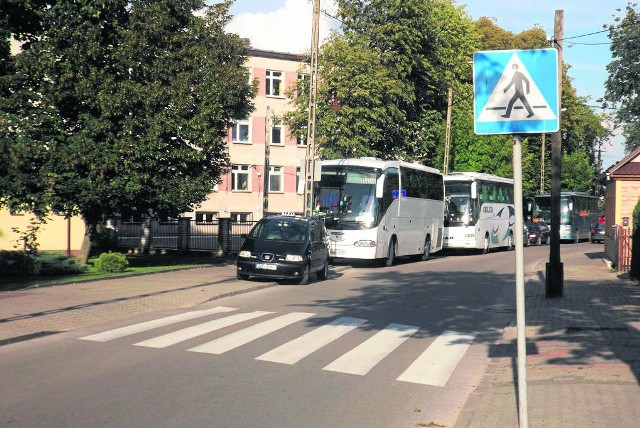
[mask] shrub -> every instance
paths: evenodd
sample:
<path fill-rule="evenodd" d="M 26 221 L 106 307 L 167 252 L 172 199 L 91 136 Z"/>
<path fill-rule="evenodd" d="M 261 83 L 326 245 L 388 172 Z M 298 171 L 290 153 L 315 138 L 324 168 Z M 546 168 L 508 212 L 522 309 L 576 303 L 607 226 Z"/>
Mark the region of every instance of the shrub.
<path fill-rule="evenodd" d="M 69 275 L 82 273 L 86 270 L 86 266 L 78 264 L 76 260 L 72 257 L 64 254 L 56 253 L 39 253 L 34 259 L 33 273 L 36 275 L 46 276 L 59 275 Z"/>
<path fill-rule="evenodd" d="M 77 263 L 73 257 L 58 253 L 45 252 L 36 254 L 26 254 L 16 251 L 0 251 L 0 276 L 27 276 L 68 275 L 83 273 L 87 267 Z"/>
<path fill-rule="evenodd" d="M 2 250 L 0 253 L 0 276 L 29 276 L 33 271 L 33 258 L 30 256 L 18 251 L 8 251 Z"/>
<path fill-rule="evenodd" d="M 94 265 L 97 270 L 103 272 L 124 272 L 127 268 L 129 264 L 127 259 L 125 255 L 121 253 L 107 252 L 99 255 L 94 262 Z"/>

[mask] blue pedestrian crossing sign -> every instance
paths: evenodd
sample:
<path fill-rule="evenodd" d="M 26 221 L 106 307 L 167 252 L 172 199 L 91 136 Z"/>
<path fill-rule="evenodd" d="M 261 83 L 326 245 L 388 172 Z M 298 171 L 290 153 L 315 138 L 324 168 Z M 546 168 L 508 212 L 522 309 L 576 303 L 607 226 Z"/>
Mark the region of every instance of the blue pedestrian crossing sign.
<path fill-rule="evenodd" d="M 528 50 L 481 51 L 475 53 L 473 63 L 474 95 L 474 132 L 479 135 L 556 132 L 559 128 L 559 116 L 560 102 L 558 94 L 558 57 L 556 48 Z"/>

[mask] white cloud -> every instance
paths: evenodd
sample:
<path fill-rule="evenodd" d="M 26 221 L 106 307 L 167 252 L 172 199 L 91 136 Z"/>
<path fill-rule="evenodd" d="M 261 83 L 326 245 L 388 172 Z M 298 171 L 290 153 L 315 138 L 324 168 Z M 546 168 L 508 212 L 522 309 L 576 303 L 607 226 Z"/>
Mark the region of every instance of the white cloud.
<path fill-rule="evenodd" d="M 250 39 L 252 48 L 281 52 L 296 53 L 302 53 L 311 49 L 313 5 L 311 1 L 299 0 L 286 0 L 283 6 L 269 12 L 253 12 L 241 13 L 233 17 L 232 21 L 227 25 L 227 31 L 238 34 L 242 37 Z M 335 21 L 320 13 L 320 32 L 319 37 L 321 43 L 329 33 L 330 26 L 335 26 Z M 323 1 L 320 9 L 330 11 L 336 9 L 332 1 Z"/>

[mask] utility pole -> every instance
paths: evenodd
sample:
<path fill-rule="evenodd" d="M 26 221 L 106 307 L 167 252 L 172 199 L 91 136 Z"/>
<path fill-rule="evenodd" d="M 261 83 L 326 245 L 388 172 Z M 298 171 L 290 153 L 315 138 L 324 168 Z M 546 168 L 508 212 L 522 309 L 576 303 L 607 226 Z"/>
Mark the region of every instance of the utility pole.
<path fill-rule="evenodd" d="M 313 211 L 314 188 L 315 152 L 315 124 L 317 100 L 316 101 L 317 89 L 318 55 L 319 33 L 320 0 L 314 0 L 313 9 L 312 38 L 312 42 L 310 62 L 310 80 L 308 118 L 307 141 L 307 146 L 305 158 L 305 169 L 304 214 L 310 216 Z"/>
<path fill-rule="evenodd" d="M 447 103 L 446 130 L 445 139 L 445 147 L 444 162 L 443 173 L 446 175 L 449 171 L 449 165 L 450 161 L 449 159 L 450 149 L 452 110 L 453 86 L 453 80 L 449 86 L 448 90 Z"/>
<path fill-rule="evenodd" d="M 544 189 L 545 159 L 545 149 L 546 143 L 545 139 L 546 135 L 547 134 L 543 133 L 541 135 L 541 159 L 540 180 L 540 194 L 544 193 Z"/>
<path fill-rule="evenodd" d="M 265 139 L 264 160 L 263 183 L 263 218 L 268 214 L 269 181 L 270 163 L 270 155 L 271 131 L 272 119 L 273 115 L 269 106 L 266 107 L 265 128 Z"/>
<path fill-rule="evenodd" d="M 553 42 L 558 52 L 558 94 L 560 105 L 558 113 L 560 126 L 557 132 L 553 133 L 551 137 L 552 186 L 551 187 L 551 241 L 550 246 L 549 261 L 546 266 L 546 297 L 563 297 L 563 265 L 561 261 L 560 248 L 560 205 L 561 183 L 561 151 L 562 81 L 563 59 L 563 26 L 564 10 L 556 10 L 554 24 L 554 37 Z"/>

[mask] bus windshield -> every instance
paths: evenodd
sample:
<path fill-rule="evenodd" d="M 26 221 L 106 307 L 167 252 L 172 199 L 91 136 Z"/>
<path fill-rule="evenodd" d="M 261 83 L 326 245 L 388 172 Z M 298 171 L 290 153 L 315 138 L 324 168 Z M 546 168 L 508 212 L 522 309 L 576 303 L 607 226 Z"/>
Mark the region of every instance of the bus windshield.
<path fill-rule="evenodd" d="M 323 168 L 320 184 L 319 195 L 317 201 L 320 214 L 325 216 L 325 225 L 330 229 L 368 229 L 376 226 L 379 220 L 377 215 L 378 209 L 378 203 L 376 199 L 376 183 L 379 173 L 369 169 L 348 167 L 336 169 Z"/>
<path fill-rule="evenodd" d="M 446 207 L 445 226 L 452 225 L 468 225 L 471 219 L 472 211 L 471 187 L 470 183 L 457 183 L 445 182 Z"/>
<path fill-rule="evenodd" d="M 541 219 L 546 223 L 551 224 L 551 197 L 535 197 L 534 217 Z M 570 224 L 572 217 L 572 197 L 561 197 L 560 202 L 560 224 Z"/>

